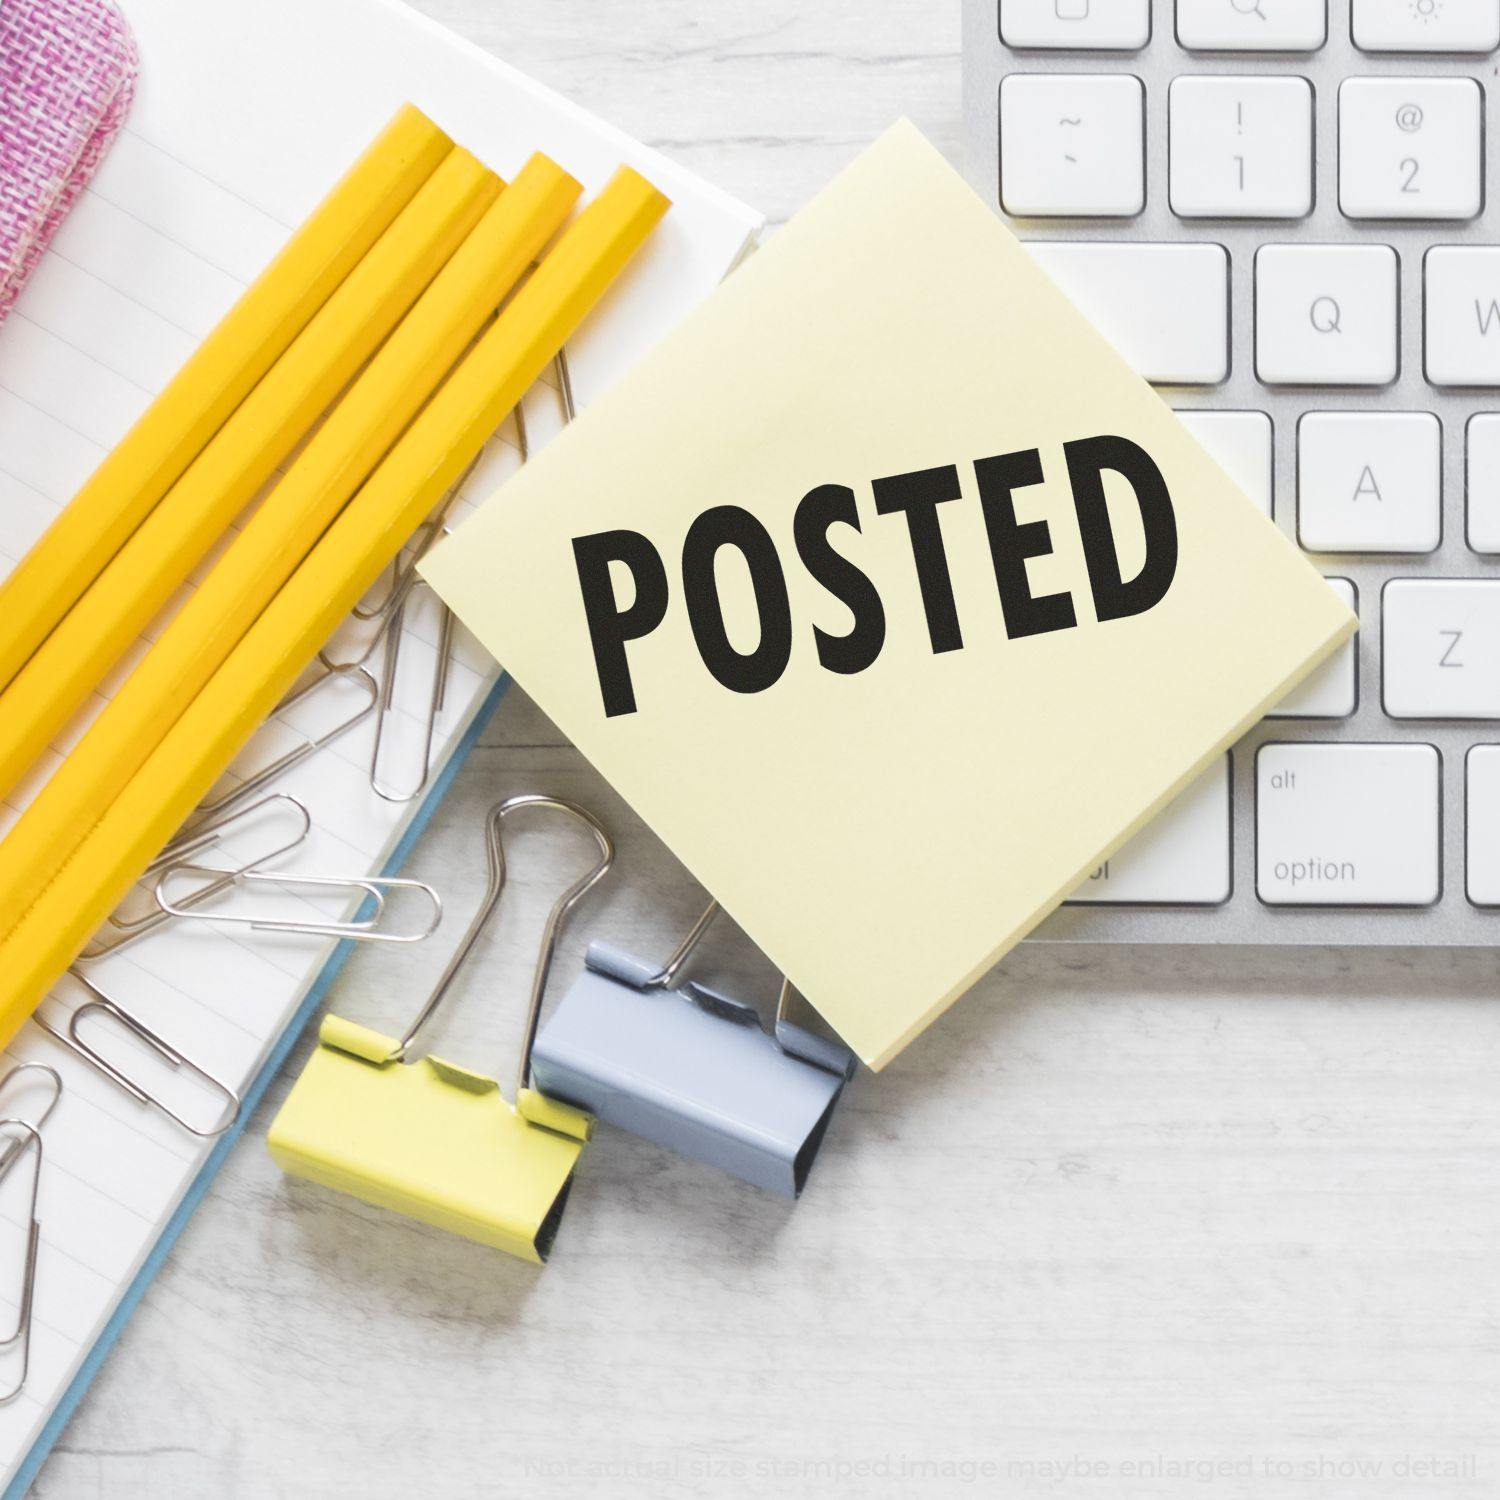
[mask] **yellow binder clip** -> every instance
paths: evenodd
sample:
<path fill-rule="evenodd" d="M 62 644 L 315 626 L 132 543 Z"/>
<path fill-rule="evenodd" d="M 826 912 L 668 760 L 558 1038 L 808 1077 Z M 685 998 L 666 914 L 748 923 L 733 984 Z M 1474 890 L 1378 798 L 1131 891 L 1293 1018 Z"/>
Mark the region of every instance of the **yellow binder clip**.
<path fill-rule="evenodd" d="M 530 1086 L 531 1052 L 559 930 L 564 919 L 613 864 L 614 850 L 608 835 L 588 811 L 561 799 L 527 793 L 493 806 L 486 821 L 489 882 L 483 902 L 431 994 L 400 1041 L 330 1014 L 321 1023 L 318 1045 L 269 1131 L 270 1155 L 284 1171 L 541 1264 L 550 1251 L 582 1147 L 593 1131 L 590 1116 L 545 1098 Z M 533 975 L 514 1106 L 504 1098 L 495 1079 L 431 1055 L 407 1064 L 406 1053 L 445 997 L 499 903 L 507 876 L 501 824 L 522 809 L 546 809 L 570 816 L 591 831 L 600 852 L 596 864 L 560 896 L 548 915 Z"/>

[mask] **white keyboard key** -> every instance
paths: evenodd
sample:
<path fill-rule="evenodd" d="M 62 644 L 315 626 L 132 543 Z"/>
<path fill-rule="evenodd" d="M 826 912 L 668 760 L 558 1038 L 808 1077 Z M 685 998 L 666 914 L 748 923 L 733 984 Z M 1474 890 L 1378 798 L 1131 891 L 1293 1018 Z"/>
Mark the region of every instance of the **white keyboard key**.
<path fill-rule="evenodd" d="M 1441 773 L 1439 756 L 1432 746 L 1401 744 L 1270 744 L 1263 745 L 1257 756 L 1257 892 L 1266 904 L 1302 906 L 1425 906 L 1437 901 L 1441 891 L 1440 850 Z"/>
<path fill-rule="evenodd" d="M 1444 386 L 1500 387 L 1500 248 L 1489 246 L 1454 246 L 1429 249 L 1425 259 L 1426 373 L 1430 382 Z"/>
<path fill-rule="evenodd" d="M 1365 51 L 1480 53 L 1500 48 L 1500 0 L 1352 0 L 1352 30 L 1355 44 Z"/>
<path fill-rule="evenodd" d="M 1258 378 L 1271 385 L 1386 385 L 1398 375 L 1398 268 L 1395 253 L 1387 246 L 1267 245 L 1256 256 L 1256 358 Z"/>
<path fill-rule="evenodd" d="M 1227 755 L 1175 799 L 1135 837 L 1091 875 L 1069 900 L 1078 904 L 1173 904 L 1218 905 L 1229 899 L 1232 886 L 1230 804 L 1230 761 Z"/>
<path fill-rule="evenodd" d="M 1131 216 L 1143 211 L 1145 200 L 1144 89 L 1139 79 L 1129 76 L 1034 74 L 1006 76 L 1000 94 L 1001 196 L 1006 213 L 1019 216 Z"/>
<path fill-rule="evenodd" d="M 1264 412 L 1178 410 L 1176 414 L 1187 429 L 1226 473 L 1268 518 L 1272 517 L 1273 495 L 1273 436 L 1271 419 Z"/>
<path fill-rule="evenodd" d="M 1300 218 L 1310 213 L 1313 205 L 1313 98 L 1311 86 L 1304 78 L 1204 77 L 1176 77 L 1170 88 L 1170 199 L 1173 212 L 1184 217 Z"/>
<path fill-rule="evenodd" d="M 1314 51 L 1324 46 L 1327 36 L 1327 0 L 1177 0 L 1177 35 L 1182 46 L 1195 50 L 1271 51 Z"/>
<path fill-rule="evenodd" d="M 1500 906 L 1500 745 L 1475 745 L 1469 749 L 1466 759 L 1466 883 L 1468 899 L 1477 905 Z"/>
<path fill-rule="evenodd" d="M 1138 50 L 1150 41 L 1150 0 L 1000 0 L 1000 30 L 1004 44 L 1017 49 L 1061 49 Z"/>
<path fill-rule="evenodd" d="M 1382 605 L 1383 700 L 1386 713 L 1395 718 L 1500 719 L 1500 581 L 1484 579 L 1452 580 L 1396 579 L 1385 584 Z"/>
<path fill-rule="evenodd" d="M 1229 373 L 1229 289 L 1227 252 L 1217 244 L 1077 242 L 1031 242 L 1028 247 L 1043 268 L 1145 379 L 1161 384 L 1208 385 L 1222 383 Z"/>
<path fill-rule="evenodd" d="M 1441 426 L 1431 413 L 1325 412 L 1304 415 L 1298 429 L 1298 536 L 1304 549 L 1326 552 L 1426 553 L 1437 549 L 1441 539 Z"/>
<path fill-rule="evenodd" d="M 1474 79 L 1351 78 L 1339 88 L 1339 203 L 1344 214 L 1354 218 L 1405 219 L 1470 219 L 1482 212 L 1483 97 Z"/>
<path fill-rule="evenodd" d="M 1500 414 L 1476 414 L 1468 423 L 1466 436 L 1467 542 L 1475 552 L 1500 554 Z"/>
<path fill-rule="evenodd" d="M 1283 698 L 1269 718 L 1346 718 L 1354 713 L 1358 704 L 1357 641 L 1356 636 L 1338 648 L 1332 657 Z M 1346 606 L 1358 613 L 1357 591 L 1351 581 L 1340 578 L 1329 578 L 1328 583 Z"/>

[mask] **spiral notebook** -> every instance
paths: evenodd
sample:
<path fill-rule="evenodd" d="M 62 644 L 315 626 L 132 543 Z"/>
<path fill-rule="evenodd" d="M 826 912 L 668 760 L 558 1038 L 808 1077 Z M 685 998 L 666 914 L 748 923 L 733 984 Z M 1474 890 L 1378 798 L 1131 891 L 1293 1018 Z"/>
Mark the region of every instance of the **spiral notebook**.
<path fill-rule="evenodd" d="M 575 394 L 586 405 L 711 291 L 753 241 L 761 222 L 754 213 L 483 53 L 389 0 L 268 0 L 206 7 L 198 0 L 122 0 L 142 53 L 139 92 L 124 131 L 59 232 L 0 332 L 0 573 L 10 568 L 324 191 L 400 103 L 409 99 L 504 176 L 542 149 L 594 190 L 621 161 L 639 168 L 671 197 L 675 206 L 646 249 L 568 349 Z M 64 1076 L 63 1101 L 47 1122 L 38 1212 L 41 1234 L 29 1373 L 22 1394 L 0 1410 L 0 1461 L 9 1496 L 22 1493 L 233 1140 L 201 1141 L 136 1102 L 32 1024 L 10 1048 L 8 1061 L 43 1060 Z M 89 977 L 193 1059 L 245 1095 L 242 1121 L 329 983 L 341 955 L 330 940 L 176 923 L 92 965 Z M 368 784 L 374 720 L 367 720 L 274 783 L 307 804 L 313 828 L 288 868 L 361 875 L 394 868 L 422 826 L 499 695 L 498 669 L 470 637 L 458 632 L 427 795 L 402 805 L 380 799 Z M 435 612 L 409 611 L 384 755 L 418 757 L 438 636 Z M 247 777 L 344 709 L 315 695 L 258 733 L 234 774 Z M 25 1199 L 8 1183 L 0 1201 L 0 1324 L 17 1308 Z M 455 505 L 458 516 L 496 489 L 519 463 L 512 430 L 497 435 Z M 530 437 L 537 447 L 562 423 L 556 392 L 538 386 L 525 405 Z M 65 980 L 43 1008 L 60 1025 L 83 993 Z M 0 811 L 0 832 L 9 827 L 46 775 L 45 766 Z M 112 1053 L 156 1082 L 143 1057 L 110 1039 Z M 58 737 L 63 752 L 83 724 Z M 0 1367 L 1 1390 L 15 1367 Z"/>

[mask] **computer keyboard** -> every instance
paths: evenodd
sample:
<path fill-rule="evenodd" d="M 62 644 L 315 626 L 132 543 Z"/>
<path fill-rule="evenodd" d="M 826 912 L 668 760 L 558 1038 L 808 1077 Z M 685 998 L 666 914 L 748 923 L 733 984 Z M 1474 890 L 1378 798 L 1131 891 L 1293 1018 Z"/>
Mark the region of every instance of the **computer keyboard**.
<path fill-rule="evenodd" d="M 1361 634 L 1078 891 L 1039 935 L 1070 940 L 1441 945 L 1500 941 L 1500 209 L 1487 189 L 1486 150 L 1500 93 L 1500 0 L 964 0 L 966 160 L 971 178 L 1064 289 L 1171 404 L 1225 468 L 1359 612 Z"/>

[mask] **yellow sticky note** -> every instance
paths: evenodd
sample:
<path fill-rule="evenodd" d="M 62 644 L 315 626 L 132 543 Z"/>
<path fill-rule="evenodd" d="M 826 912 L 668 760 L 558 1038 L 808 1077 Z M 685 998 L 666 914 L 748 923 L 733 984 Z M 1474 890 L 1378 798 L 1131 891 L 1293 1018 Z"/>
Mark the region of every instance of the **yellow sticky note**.
<path fill-rule="evenodd" d="M 627 378 L 582 416 L 429 559 L 423 571 L 458 614 L 864 1060 L 881 1067 L 1356 628 L 1356 620 L 1292 545 L 1257 511 L 916 130 L 902 123 L 865 153 Z"/>

